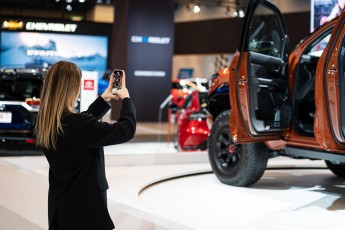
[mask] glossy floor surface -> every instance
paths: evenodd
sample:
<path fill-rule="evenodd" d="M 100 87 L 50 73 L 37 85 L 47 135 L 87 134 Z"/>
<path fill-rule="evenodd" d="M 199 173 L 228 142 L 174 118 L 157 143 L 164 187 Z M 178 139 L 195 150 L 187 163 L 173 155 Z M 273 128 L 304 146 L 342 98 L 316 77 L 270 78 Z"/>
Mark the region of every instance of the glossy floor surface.
<path fill-rule="evenodd" d="M 151 143 L 130 143 L 106 148 L 106 171 L 110 187 L 108 194 L 109 211 L 118 229 L 249 229 L 340 229 L 340 226 L 345 226 L 345 181 L 336 177 L 327 169 L 322 161 L 294 160 L 282 157 L 271 159 L 264 175 L 260 181 L 249 188 L 243 188 L 228 186 L 221 183 L 211 171 L 206 152 L 177 152 L 170 144 L 153 142 Z M 43 156 L 23 157 L 0 157 L 0 229 L 8 230 L 15 229 L 47 229 L 47 196 L 48 182 L 47 178 L 48 164 Z"/>
<path fill-rule="evenodd" d="M 220 183 L 210 168 L 206 151 L 194 152 L 177 152 L 172 143 L 164 142 L 165 138 L 171 138 L 162 131 L 163 139 L 158 142 L 144 135 L 129 143 L 105 148 L 106 160 L 106 172 L 110 188 L 108 192 L 108 205 L 110 214 L 118 230 L 163 230 L 167 229 L 178 230 L 197 229 L 204 230 L 220 230 L 224 229 L 239 230 L 268 230 L 343 229 L 345 225 L 345 179 L 335 177 L 326 167 L 323 161 L 296 160 L 284 157 L 273 158 L 269 162 L 267 170 L 259 182 L 248 188 L 233 187 Z M 9 157 L 0 157 L 0 230 L 38 230 L 47 229 L 47 202 L 48 180 L 47 176 L 49 167 L 44 156 L 23 156 Z M 139 127 L 139 131 L 150 134 L 152 127 L 148 125 Z"/>

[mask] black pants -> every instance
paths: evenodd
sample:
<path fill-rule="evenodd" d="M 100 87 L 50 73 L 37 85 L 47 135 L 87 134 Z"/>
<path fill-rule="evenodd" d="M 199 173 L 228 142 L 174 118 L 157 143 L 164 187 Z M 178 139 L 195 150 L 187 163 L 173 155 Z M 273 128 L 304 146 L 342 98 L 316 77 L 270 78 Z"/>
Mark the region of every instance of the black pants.
<path fill-rule="evenodd" d="M 107 207 L 107 191 L 103 191 L 102 193 L 101 191 L 101 196 L 104 201 Z"/>
<path fill-rule="evenodd" d="M 102 193 L 101 191 L 101 196 L 104 201 L 106 206 L 107 206 L 107 191 L 103 191 Z M 59 230 L 59 225 L 58 227 L 57 221 L 54 225 L 54 228 L 48 229 L 51 230 Z M 55 215 L 57 215 L 56 213 Z"/>

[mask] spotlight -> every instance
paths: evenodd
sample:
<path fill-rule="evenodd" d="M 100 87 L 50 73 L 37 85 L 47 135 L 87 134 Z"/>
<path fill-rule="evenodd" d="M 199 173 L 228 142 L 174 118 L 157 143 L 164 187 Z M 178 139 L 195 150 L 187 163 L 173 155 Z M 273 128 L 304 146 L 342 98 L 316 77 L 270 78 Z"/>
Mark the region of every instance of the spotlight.
<path fill-rule="evenodd" d="M 238 13 L 239 15 L 239 17 L 243 18 L 244 16 L 245 15 L 243 10 L 241 8 Z"/>
<path fill-rule="evenodd" d="M 80 3 L 84 3 L 86 1 L 84 0 L 79 0 Z"/>
<path fill-rule="evenodd" d="M 71 5 L 67 5 L 66 8 L 67 11 L 72 11 L 72 6 Z"/>
<path fill-rule="evenodd" d="M 195 6 L 194 4 L 193 11 L 195 13 L 199 13 L 201 9 L 200 8 L 197 4 Z"/>
<path fill-rule="evenodd" d="M 66 0 L 66 3 L 71 3 L 73 1 L 71 0 Z"/>

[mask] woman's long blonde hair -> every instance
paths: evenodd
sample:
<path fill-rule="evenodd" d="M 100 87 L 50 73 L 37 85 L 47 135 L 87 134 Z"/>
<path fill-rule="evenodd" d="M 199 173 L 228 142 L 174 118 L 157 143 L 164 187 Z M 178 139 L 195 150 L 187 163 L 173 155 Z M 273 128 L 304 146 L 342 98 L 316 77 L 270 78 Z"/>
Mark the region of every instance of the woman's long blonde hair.
<path fill-rule="evenodd" d="M 47 73 L 40 97 L 41 103 L 36 122 L 35 131 L 37 146 L 47 149 L 56 149 L 56 145 L 57 135 L 63 132 L 61 121 L 62 112 L 69 113 L 73 113 L 75 104 L 80 91 L 81 79 L 81 72 L 78 66 L 73 63 L 65 61 L 59 61 L 52 66 Z"/>

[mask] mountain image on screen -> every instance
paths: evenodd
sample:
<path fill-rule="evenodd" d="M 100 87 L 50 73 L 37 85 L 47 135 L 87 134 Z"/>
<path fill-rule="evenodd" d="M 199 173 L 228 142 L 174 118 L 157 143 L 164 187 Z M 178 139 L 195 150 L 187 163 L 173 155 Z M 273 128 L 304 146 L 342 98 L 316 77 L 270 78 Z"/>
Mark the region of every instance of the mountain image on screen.
<path fill-rule="evenodd" d="M 1 42 L 0 65 L 2 67 L 16 67 L 35 68 L 48 67 L 61 60 L 65 60 L 70 61 L 78 65 L 82 71 L 97 71 L 99 79 L 102 77 L 107 68 L 107 62 L 108 38 L 105 36 L 79 35 L 42 33 L 16 32 L 1 32 Z"/>

